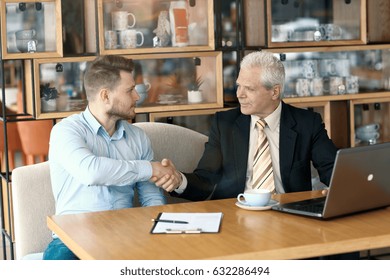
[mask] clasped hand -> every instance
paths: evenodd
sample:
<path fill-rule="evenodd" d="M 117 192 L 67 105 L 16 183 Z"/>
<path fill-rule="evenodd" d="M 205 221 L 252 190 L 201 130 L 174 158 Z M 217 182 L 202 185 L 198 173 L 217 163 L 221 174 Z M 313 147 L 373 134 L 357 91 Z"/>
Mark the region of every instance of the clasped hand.
<path fill-rule="evenodd" d="M 153 170 L 152 178 L 150 180 L 156 184 L 156 186 L 163 188 L 165 191 L 170 192 L 177 188 L 181 184 L 182 180 L 181 174 L 176 169 L 174 165 L 171 160 L 167 159 L 164 159 L 160 162 L 151 162 Z"/>

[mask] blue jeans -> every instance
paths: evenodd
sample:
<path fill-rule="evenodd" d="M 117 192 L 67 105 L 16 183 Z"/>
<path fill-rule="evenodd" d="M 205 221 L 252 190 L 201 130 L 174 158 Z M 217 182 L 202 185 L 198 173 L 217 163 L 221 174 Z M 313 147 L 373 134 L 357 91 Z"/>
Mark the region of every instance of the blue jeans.
<path fill-rule="evenodd" d="M 49 244 L 45 251 L 44 250 L 43 260 L 78 260 L 80 259 L 58 238 L 54 238 Z"/>

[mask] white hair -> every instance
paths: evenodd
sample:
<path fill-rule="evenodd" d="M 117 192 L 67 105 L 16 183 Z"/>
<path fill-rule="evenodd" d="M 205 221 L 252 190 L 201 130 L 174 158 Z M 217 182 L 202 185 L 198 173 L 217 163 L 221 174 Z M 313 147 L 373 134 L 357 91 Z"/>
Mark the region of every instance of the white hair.
<path fill-rule="evenodd" d="M 285 80 L 285 71 L 283 63 L 272 53 L 267 51 L 257 51 L 247 54 L 242 60 L 240 64 L 241 69 L 248 69 L 252 68 L 257 67 L 262 69 L 261 77 L 260 81 L 265 88 L 269 90 L 273 88 L 275 85 L 279 85 L 281 88 L 281 92 L 283 92 Z"/>

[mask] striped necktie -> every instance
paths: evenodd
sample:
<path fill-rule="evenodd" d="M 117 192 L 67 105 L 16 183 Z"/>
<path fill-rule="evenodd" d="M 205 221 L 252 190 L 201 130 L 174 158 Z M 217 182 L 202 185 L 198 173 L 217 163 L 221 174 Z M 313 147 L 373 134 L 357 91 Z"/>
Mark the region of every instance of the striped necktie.
<path fill-rule="evenodd" d="M 252 188 L 257 189 L 266 189 L 273 192 L 275 188 L 274 183 L 272 163 L 269 145 L 266 135 L 264 131 L 265 126 L 267 125 L 265 121 L 261 119 L 257 121 L 256 126 L 257 127 L 259 136 L 253 163 L 252 184 Z"/>

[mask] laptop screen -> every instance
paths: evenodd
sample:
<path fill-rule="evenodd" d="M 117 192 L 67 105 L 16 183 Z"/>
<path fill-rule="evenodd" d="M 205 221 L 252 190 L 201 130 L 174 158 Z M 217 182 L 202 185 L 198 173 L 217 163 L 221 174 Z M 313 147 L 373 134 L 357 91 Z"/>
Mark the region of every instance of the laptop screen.
<path fill-rule="evenodd" d="M 328 193 L 322 213 L 318 209 L 318 199 L 307 200 L 303 203 L 302 201 L 298 202 L 278 205 L 273 207 L 274 210 L 297 214 L 306 215 L 314 217 L 320 217 L 325 219 L 382 207 L 390 205 L 390 142 L 381 144 L 343 149 L 340 149 L 337 154 Z M 302 204 L 307 208 L 313 203 L 317 205 L 315 213 L 309 209 L 303 209 Z"/>

